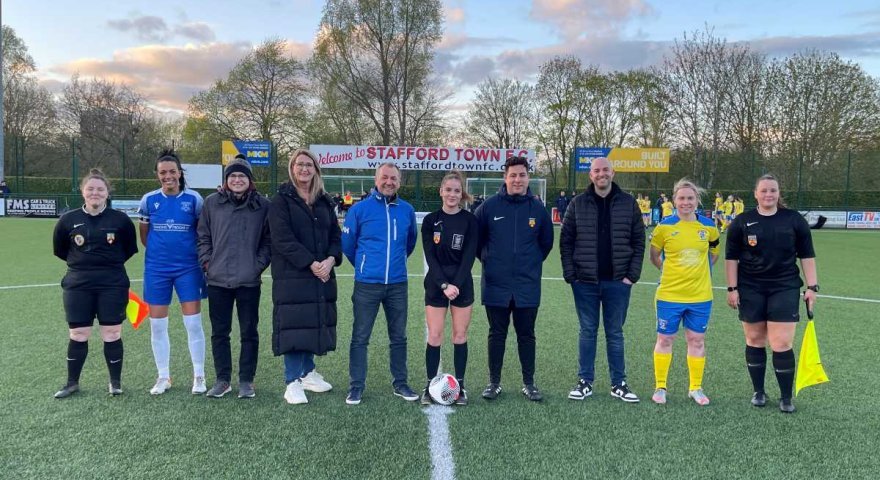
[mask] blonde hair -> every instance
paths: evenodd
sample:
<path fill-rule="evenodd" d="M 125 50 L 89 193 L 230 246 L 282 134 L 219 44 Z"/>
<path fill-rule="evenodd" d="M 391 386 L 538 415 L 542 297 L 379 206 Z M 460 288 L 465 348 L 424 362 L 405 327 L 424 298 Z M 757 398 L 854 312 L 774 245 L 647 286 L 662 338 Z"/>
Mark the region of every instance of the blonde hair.
<path fill-rule="evenodd" d="M 459 205 L 465 204 L 464 203 L 473 201 L 473 197 L 465 190 L 465 178 L 463 173 L 457 170 L 452 170 L 445 175 L 441 181 L 440 188 L 442 189 L 446 182 L 450 180 L 457 180 L 460 184 L 462 191 L 461 197 Z"/>
<path fill-rule="evenodd" d="M 308 190 L 309 199 L 303 199 L 310 205 L 314 203 L 318 197 L 324 193 L 324 185 L 319 161 L 315 155 L 309 149 L 297 149 L 289 156 L 288 172 L 291 183 L 296 188 L 297 184 L 293 171 L 296 158 L 300 156 L 306 156 L 312 160 L 315 170 L 315 172 Z"/>
<path fill-rule="evenodd" d="M 80 191 L 82 191 L 89 180 L 94 179 L 100 180 L 104 183 L 108 193 L 111 191 L 111 186 L 109 181 L 101 170 L 97 168 L 92 168 L 86 176 L 84 176 L 80 184 Z"/>
<path fill-rule="evenodd" d="M 702 205 L 702 195 L 706 193 L 705 189 L 703 189 L 687 178 L 686 177 L 681 179 L 674 185 L 672 197 L 673 197 L 673 202 L 679 190 L 686 188 L 692 189 L 697 197 L 698 205 Z"/>

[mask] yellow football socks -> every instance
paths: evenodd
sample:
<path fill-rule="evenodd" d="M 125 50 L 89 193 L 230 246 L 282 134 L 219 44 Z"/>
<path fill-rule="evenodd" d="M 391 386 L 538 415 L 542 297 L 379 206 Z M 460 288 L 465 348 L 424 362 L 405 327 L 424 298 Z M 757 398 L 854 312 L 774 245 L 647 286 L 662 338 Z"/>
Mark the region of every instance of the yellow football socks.
<path fill-rule="evenodd" d="M 705 365 L 705 357 L 693 357 L 689 355 L 687 357 L 687 361 L 689 373 L 689 379 L 690 383 L 689 390 L 694 390 L 701 389 L 702 385 L 702 381 Z"/>
<path fill-rule="evenodd" d="M 668 374 L 672 360 L 672 353 L 660 353 L 654 352 L 654 366 L 656 386 L 657 389 L 666 389 Z"/>

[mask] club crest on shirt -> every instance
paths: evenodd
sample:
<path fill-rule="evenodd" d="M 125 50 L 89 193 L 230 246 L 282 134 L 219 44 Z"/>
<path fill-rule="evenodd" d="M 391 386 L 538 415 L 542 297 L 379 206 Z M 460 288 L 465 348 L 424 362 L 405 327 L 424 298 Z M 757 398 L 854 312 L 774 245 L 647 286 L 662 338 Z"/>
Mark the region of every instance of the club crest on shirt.
<path fill-rule="evenodd" d="M 748 244 L 752 247 L 755 247 L 757 244 L 757 235 L 748 235 L 747 242 L 748 240 Z"/>
<path fill-rule="evenodd" d="M 115 233 L 113 232 L 108 232 L 106 235 L 106 239 L 108 244 L 112 245 L 115 241 Z"/>
<path fill-rule="evenodd" d="M 462 249 L 463 241 L 463 237 L 465 237 L 461 234 L 453 234 L 452 244 L 451 248 L 455 250 L 460 250 Z"/>
<path fill-rule="evenodd" d="M 530 218 L 529 219 L 529 226 L 532 228 L 534 228 L 536 224 L 536 218 L 532 217 Z"/>
<path fill-rule="evenodd" d="M 185 213 L 187 213 L 191 212 L 192 208 L 192 203 L 188 202 L 184 202 L 180 204 L 180 206 L 181 210 Z"/>
<path fill-rule="evenodd" d="M 85 239 L 83 235 L 79 234 L 78 234 L 74 236 L 74 243 L 78 246 L 83 246 L 85 242 Z"/>
<path fill-rule="evenodd" d="M 439 244 L 441 240 L 441 232 L 434 232 L 433 237 L 433 242 L 438 245 L 440 245 Z"/>
<path fill-rule="evenodd" d="M 705 230 L 699 230 L 698 234 L 701 241 L 706 241 L 707 239 L 708 232 Z"/>

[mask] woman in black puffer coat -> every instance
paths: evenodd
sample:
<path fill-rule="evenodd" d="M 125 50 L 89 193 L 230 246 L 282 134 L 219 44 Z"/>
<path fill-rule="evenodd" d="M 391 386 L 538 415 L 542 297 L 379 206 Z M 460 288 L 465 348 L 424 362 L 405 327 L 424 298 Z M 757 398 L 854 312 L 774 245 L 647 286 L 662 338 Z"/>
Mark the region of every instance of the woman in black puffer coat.
<path fill-rule="evenodd" d="M 273 280 L 273 325 L 272 346 L 274 355 L 284 355 L 286 389 L 284 397 L 289 404 L 308 403 L 304 391 L 325 392 L 333 387 L 315 371 L 314 355 L 321 355 L 336 349 L 337 289 L 333 268 L 341 264 L 341 233 L 333 207 L 333 200 L 324 192 L 319 161 L 309 150 L 298 150 L 291 155 L 288 168 L 290 181 L 283 184 L 272 201 L 268 216 L 272 246 L 271 269 Z"/>

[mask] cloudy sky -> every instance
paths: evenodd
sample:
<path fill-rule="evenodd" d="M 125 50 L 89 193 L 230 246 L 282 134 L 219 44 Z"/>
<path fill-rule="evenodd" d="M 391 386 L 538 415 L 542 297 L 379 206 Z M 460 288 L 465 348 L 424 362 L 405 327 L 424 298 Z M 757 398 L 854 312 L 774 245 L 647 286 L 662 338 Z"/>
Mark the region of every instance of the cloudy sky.
<path fill-rule="evenodd" d="M 697 1 L 693 0 L 486 0 L 480 1 L 444 0 L 445 33 L 435 60 L 435 70 L 456 94 L 453 101 L 460 107 L 467 103 L 475 84 L 488 76 L 509 76 L 531 81 L 542 63 L 556 55 L 574 55 L 607 71 L 658 64 L 674 39 L 707 25 L 729 41 L 746 42 L 774 57 L 809 48 L 832 50 L 862 65 L 868 73 L 880 79 L 880 4 L 875 0 L 802 1 L 762 0 Z M 285 39 L 291 52 L 302 59 L 309 57 L 324 2 L 308 0 L 185 0 L 120 1 L 116 0 L 8 0 L 2 4 L 2 23 L 12 26 L 27 45 L 37 64 L 42 82 L 55 91 L 76 71 L 85 77 L 103 77 L 128 84 L 144 94 L 159 109 L 183 112 L 189 97 L 222 76 L 251 49 L 270 36 Z"/>

